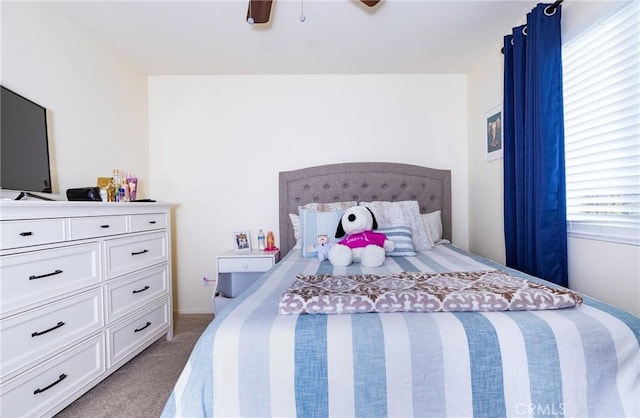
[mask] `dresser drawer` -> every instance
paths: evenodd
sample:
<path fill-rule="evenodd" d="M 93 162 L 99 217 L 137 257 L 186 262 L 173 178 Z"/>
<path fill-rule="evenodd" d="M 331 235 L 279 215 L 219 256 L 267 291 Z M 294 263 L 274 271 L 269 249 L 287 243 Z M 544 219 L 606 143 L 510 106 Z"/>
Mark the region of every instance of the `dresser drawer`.
<path fill-rule="evenodd" d="M 0 294 L 0 314 L 4 316 L 18 309 L 24 309 L 82 288 L 100 283 L 101 279 L 100 262 L 100 247 L 98 243 L 86 244 L 35 251 L 0 257 L 0 282 L 2 290 Z"/>
<path fill-rule="evenodd" d="M 168 264 L 163 266 L 141 271 L 124 279 L 112 282 L 106 286 L 107 322 L 112 322 L 126 315 L 136 309 L 152 301 L 168 294 Z"/>
<path fill-rule="evenodd" d="M 136 214 L 130 216 L 131 228 L 131 232 L 142 232 L 152 230 L 161 229 L 165 229 L 167 226 L 167 216 L 163 213 L 152 213 L 148 214 Z"/>
<path fill-rule="evenodd" d="M 109 240 L 106 243 L 106 269 L 107 279 L 111 278 L 160 263 L 168 261 L 168 252 L 167 236 L 166 232 L 159 232 L 157 233 L 145 234 L 136 236 Z"/>
<path fill-rule="evenodd" d="M 69 402 L 65 399 L 105 374 L 104 349 L 104 335 L 100 334 L 88 340 L 40 365 L 10 381 L 0 385 L 0 417 L 33 417 L 47 415 L 56 412 Z"/>
<path fill-rule="evenodd" d="M 0 224 L 0 243 L 1 249 L 15 248 L 45 244 L 64 241 L 65 237 L 65 219 L 39 219 L 37 220 L 13 221 L 2 221 Z"/>
<path fill-rule="evenodd" d="M 218 273 L 231 273 L 254 272 L 264 272 L 270 269 L 274 264 L 273 258 L 269 257 L 249 257 L 218 258 Z"/>
<path fill-rule="evenodd" d="M 74 240 L 123 234 L 127 232 L 127 217 L 123 215 L 124 216 L 109 216 L 89 217 L 71 218 L 69 233 L 70 239 Z"/>
<path fill-rule="evenodd" d="M 100 330 L 103 325 L 103 319 L 102 292 L 100 288 L 50 304 L 4 320 L 0 321 L 0 330 L 2 337 L 0 344 L 2 355 L 0 359 L 0 376 L 6 376 L 22 367 L 35 364 L 51 353 L 81 340 L 85 336 Z"/>
<path fill-rule="evenodd" d="M 153 340 L 167 330 L 170 323 L 169 301 L 166 299 L 160 304 L 156 304 L 144 310 L 132 318 L 108 330 L 108 367 L 112 367 L 117 363 L 126 359 L 128 355 L 133 354 L 148 342 Z"/>

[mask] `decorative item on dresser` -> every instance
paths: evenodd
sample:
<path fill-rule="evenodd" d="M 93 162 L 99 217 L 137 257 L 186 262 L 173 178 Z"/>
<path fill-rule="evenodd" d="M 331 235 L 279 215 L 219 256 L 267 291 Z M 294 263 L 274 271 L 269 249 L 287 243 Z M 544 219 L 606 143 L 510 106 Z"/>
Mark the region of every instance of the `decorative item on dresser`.
<path fill-rule="evenodd" d="M 0 416 L 53 416 L 162 336 L 172 340 L 171 260 L 170 213 L 172 205 L 151 203 L 143 205 L 90 202 L 67 202 L 3 201 L 0 205 L 0 340 L 2 354 L 0 361 Z"/>

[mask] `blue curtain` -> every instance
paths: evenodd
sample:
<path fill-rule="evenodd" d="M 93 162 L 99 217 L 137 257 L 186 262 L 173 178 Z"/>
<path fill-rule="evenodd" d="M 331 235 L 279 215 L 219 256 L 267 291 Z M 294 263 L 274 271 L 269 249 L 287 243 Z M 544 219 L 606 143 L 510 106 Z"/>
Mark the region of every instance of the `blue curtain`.
<path fill-rule="evenodd" d="M 564 286 L 568 286 L 564 145 L 561 39 L 561 10 L 560 5 L 552 12 L 548 5 L 540 4 L 527 15 L 527 24 L 513 29 L 513 33 L 504 37 L 504 89 L 503 112 L 504 211 L 506 260 L 508 266 Z"/>

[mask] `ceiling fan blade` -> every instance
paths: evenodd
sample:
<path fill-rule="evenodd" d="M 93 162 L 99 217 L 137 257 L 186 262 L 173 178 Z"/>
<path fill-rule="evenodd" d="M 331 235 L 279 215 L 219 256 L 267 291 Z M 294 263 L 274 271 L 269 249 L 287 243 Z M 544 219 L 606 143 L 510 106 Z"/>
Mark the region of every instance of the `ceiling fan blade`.
<path fill-rule="evenodd" d="M 266 23 L 269 21 L 271 8 L 273 0 L 249 0 L 249 4 L 247 12 L 247 19 L 252 18 L 254 23 Z"/>
<path fill-rule="evenodd" d="M 372 7 L 376 5 L 381 1 L 379 0 L 360 0 L 361 2 L 370 7 Z"/>

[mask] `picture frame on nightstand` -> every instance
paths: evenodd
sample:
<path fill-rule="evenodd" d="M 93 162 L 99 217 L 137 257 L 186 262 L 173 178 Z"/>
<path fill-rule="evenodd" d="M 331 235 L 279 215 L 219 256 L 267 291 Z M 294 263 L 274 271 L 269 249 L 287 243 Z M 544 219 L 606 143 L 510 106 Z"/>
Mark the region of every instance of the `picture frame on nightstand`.
<path fill-rule="evenodd" d="M 235 251 L 251 251 L 251 242 L 250 235 L 249 231 L 238 231 L 233 233 L 233 243 L 234 247 L 233 247 Z"/>

